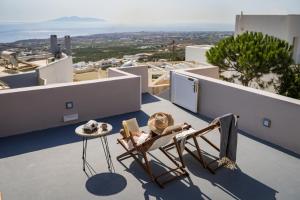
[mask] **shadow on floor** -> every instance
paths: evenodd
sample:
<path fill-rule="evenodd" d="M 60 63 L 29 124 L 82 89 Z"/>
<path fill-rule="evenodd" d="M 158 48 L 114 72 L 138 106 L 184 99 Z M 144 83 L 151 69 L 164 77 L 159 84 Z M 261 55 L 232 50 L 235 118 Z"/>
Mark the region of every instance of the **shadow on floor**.
<path fill-rule="evenodd" d="M 122 175 L 115 173 L 101 173 L 93 176 L 88 179 L 86 183 L 86 189 L 91 193 L 98 196 L 107 196 L 111 195 L 116 194 L 124 190 L 127 185 L 127 181 L 126 180 Z"/>
<path fill-rule="evenodd" d="M 135 176 L 137 180 L 141 183 L 141 187 L 145 190 L 144 195 L 145 200 L 154 199 L 164 200 L 173 199 L 212 199 L 208 197 L 208 196 L 201 192 L 200 188 L 196 185 L 193 184 L 192 180 L 188 177 L 184 177 L 178 180 L 173 181 L 169 183 L 162 189 L 157 184 L 153 183 L 147 174 L 142 168 L 136 161 L 132 161 L 129 167 L 125 166 L 122 162 L 121 164 L 125 167 L 126 171 L 130 173 Z M 151 160 L 150 165 L 154 174 L 159 174 L 166 171 L 166 166 L 160 162 L 155 160 Z"/>
<path fill-rule="evenodd" d="M 202 165 L 189 155 L 185 153 L 184 159 L 186 166 L 192 174 L 196 176 L 209 181 L 214 186 L 218 187 L 226 193 L 231 196 L 232 199 L 276 199 L 276 194 L 279 192 L 272 188 L 262 183 L 257 180 L 246 174 L 239 168 L 235 170 L 231 170 L 226 168 L 221 168 L 215 172 L 217 174 L 211 174 L 208 170 L 203 168 Z M 205 160 L 210 160 L 213 156 L 205 152 L 203 155 Z M 252 167 L 257 167 L 254 163 Z"/>
<path fill-rule="evenodd" d="M 77 136 L 74 132 L 75 128 L 86 122 L 82 122 L 77 124 L 64 126 L 38 131 L 31 132 L 19 135 L 11 136 L 10 137 L 0 138 L 0 145 L 1 149 L 0 154 L 0 159 L 3 158 L 17 155 L 36 151 L 57 146 L 63 145 L 67 144 L 81 141 L 81 137 Z M 113 129 L 111 134 L 118 133 L 121 128 L 121 121 L 127 119 L 136 117 L 140 126 L 146 126 L 148 121 L 149 117 L 146 113 L 142 111 L 137 111 L 139 112 L 134 112 L 101 119 L 96 119 L 97 121 L 101 121 L 106 122 L 112 124 Z"/>
<path fill-rule="evenodd" d="M 152 103 L 156 102 L 161 101 L 160 99 L 148 93 L 146 93 L 142 95 L 142 104 Z"/>

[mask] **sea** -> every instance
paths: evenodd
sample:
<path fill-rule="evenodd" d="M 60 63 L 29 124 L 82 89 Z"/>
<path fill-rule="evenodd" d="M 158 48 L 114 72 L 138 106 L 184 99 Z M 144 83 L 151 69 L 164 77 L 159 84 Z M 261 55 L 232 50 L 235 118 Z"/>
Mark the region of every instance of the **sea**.
<path fill-rule="evenodd" d="M 144 31 L 163 31 L 167 32 L 176 31 L 234 31 L 234 26 L 230 24 L 215 24 L 203 23 L 195 24 L 197 23 L 189 24 L 180 23 L 174 24 L 144 25 L 138 25 L 118 24 L 103 22 L 58 22 L 48 21 L 46 22 L 32 23 L 10 22 L 0 22 L 0 43 L 8 43 L 17 41 L 21 40 L 34 39 L 44 39 L 49 38 L 50 34 L 55 34 L 59 37 L 62 37 L 66 35 L 75 36 L 82 36 L 105 33 L 135 32 Z"/>

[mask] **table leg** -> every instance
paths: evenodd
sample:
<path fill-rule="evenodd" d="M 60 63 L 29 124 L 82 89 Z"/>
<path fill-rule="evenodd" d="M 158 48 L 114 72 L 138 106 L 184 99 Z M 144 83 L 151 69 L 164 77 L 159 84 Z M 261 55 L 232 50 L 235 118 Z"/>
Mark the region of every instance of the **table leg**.
<path fill-rule="evenodd" d="M 108 137 L 105 136 L 101 137 L 102 146 L 103 148 L 107 163 L 109 171 L 111 172 L 115 172 L 115 171 L 111 157 L 111 156 L 107 140 L 107 138 Z"/>
<path fill-rule="evenodd" d="M 81 146 L 83 146 L 82 155 L 82 159 L 84 159 L 84 140 L 86 139 L 82 138 L 83 145 Z"/>
<path fill-rule="evenodd" d="M 82 154 L 83 164 L 83 171 L 85 171 L 86 161 L 86 157 L 87 143 L 87 138 L 83 138 L 83 150 Z"/>

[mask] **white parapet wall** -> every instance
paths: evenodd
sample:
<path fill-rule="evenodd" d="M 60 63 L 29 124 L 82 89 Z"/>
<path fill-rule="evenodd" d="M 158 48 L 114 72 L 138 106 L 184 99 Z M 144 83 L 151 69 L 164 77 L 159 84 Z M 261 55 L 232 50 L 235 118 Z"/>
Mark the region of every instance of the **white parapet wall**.
<path fill-rule="evenodd" d="M 210 65 L 212 66 L 206 66 L 195 68 L 179 70 L 176 71 L 181 71 L 188 72 L 204 76 L 216 79 L 219 79 L 220 77 L 219 71 L 219 67 L 218 66 L 214 66 Z"/>
<path fill-rule="evenodd" d="M 40 83 L 52 84 L 59 83 L 66 83 L 73 82 L 73 71 L 72 62 L 72 58 L 73 57 L 64 55 L 64 57 L 45 66 L 42 66 L 36 69 L 38 76 L 39 80 L 43 80 L 45 81 L 40 81 Z"/>
<path fill-rule="evenodd" d="M 300 15 L 236 15 L 235 31 L 235 35 L 243 33 L 247 31 L 257 32 L 261 32 L 265 34 L 271 35 L 286 41 L 291 45 L 296 46 L 294 49 L 294 53 L 293 58 L 298 65 L 300 62 L 300 55 L 299 57 L 300 52 L 299 47 L 300 49 Z"/>
<path fill-rule="evenodd" d="M 191 61 L 200 64 L 207 64 L 206 52 L 213 46 L 211 45 L 196 45 L 192 46 L 187 46 L 185 50 L 185 61 Z"/>
<path fill-rule="evenodd" d="M 68 83 L 53 84 L 44 86 L 39 86 L 6 90 L 0 91 L 0 106 L 1 104 L 0 120 L 1 124 L 0 129 L 0 137 L 15 135 L 37 130 L 41 130 L 53 127 L 76 123 L 92 119 L 97 119 L 136 111 L 140 110 L 141 104 L 141 77 L 134 75 L 115 69 L 110 69 L 121 75 L 105 79 Z M 74 106 L 67 109 L 67 103 Z"/>
<path fill-rule="evenodd" d="M 261 139 L 282 147 L 289 150 L 300 154 L 300 147 L 299 143 L 300 139 L 300 125 L 299 121 L 300 111 L 300 100 L 295 99 L 260 90 L 239 85 L 208 77 L 199 75 L 200 71 L 195 70 L 183 71 L 181 70 L 176 72 L 199 79 L 200 92 L 198 105 L 200 114 L 213 118 L 220 116 L 227 113 L 233 113 L 240 116 L 239 123 L 239 128 L 249 134 Z M 266 128 L 263 124 L 263 119 L 270 120 L 271 126 Z"/>
<path fill-rule="evenodd" d="M 146 93 L 149 92 L 149 81 L 148 70 L 148 66 L 144 65 L 145 66 L 136 66 L 126 67 L 118 68 L 119 70 L 132 74 L 142 77 L 141 78 L 142 93 Z"/>

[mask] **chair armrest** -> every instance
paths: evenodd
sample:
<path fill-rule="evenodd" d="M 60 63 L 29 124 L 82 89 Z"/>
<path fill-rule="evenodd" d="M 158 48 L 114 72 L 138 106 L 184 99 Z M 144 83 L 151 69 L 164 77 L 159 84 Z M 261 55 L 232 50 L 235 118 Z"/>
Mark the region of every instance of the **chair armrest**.
<path fill-rule="evenodd" d="M 120 129 L 120 133 L 122 137 L 122 139 L 127 139 L 126 134 L 124 129 Z"/>
<path fill-rule="evenodd" d="M 187 130 L 191 128 L 192 126 L 189 124 L 185 122 L 184 123 L 182 126 L 182 129 Z"/>

